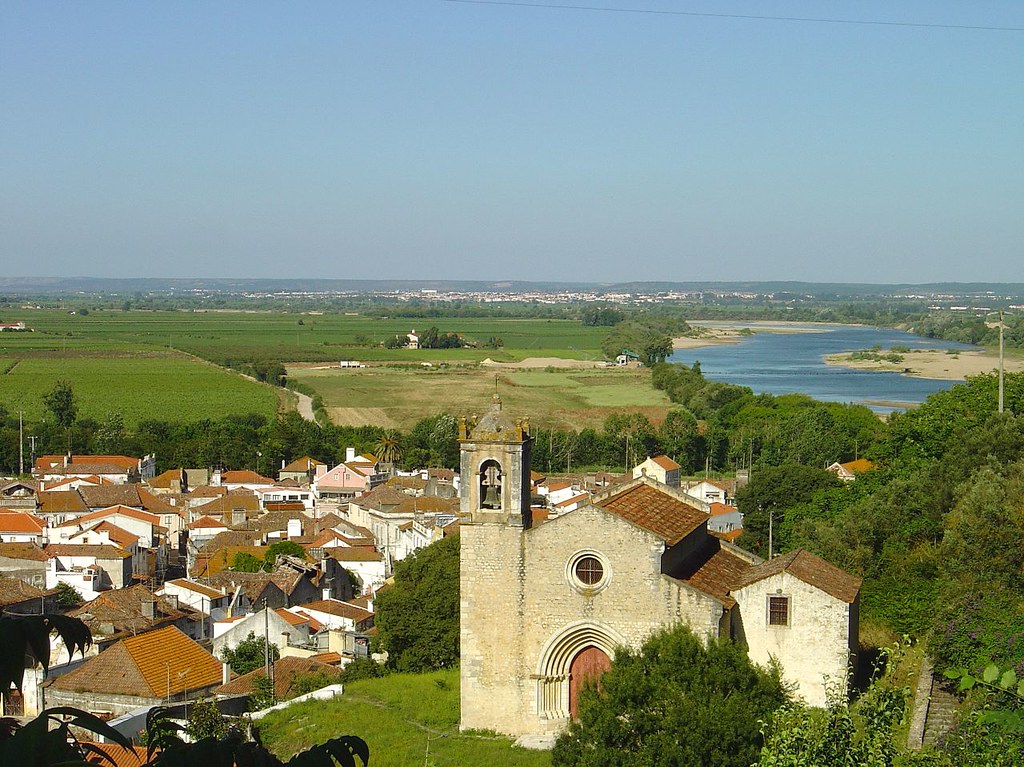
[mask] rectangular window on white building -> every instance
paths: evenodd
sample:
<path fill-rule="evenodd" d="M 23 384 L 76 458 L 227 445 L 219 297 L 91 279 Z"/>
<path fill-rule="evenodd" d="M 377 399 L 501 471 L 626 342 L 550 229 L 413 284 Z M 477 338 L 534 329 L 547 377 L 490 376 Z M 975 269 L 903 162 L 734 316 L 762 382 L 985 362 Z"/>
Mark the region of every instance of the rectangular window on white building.
<path fill-rule="evenodd" d="M 789 596 L 768 596 L 768 621 L 769 625 L 784 626 L 788 626 L 790 618 L 789 605 Z"/>

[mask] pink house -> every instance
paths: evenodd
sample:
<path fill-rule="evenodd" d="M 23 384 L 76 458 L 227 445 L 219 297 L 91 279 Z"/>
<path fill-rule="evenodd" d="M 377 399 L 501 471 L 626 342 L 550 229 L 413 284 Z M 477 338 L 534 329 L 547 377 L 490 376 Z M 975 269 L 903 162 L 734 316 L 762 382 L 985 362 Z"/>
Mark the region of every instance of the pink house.
<path fill-rule="evenodd" d="M 354 448 L 347 448 L 345 461 L 329 469 L 326 465 L 316 466 L 316 477 L 312 484 L 319 499 L 350 499 L 364 495 L 378 485 L 386 481 L 387 475 L 379 472 L 377 459 L 372 456 L 356 455 Z"/>

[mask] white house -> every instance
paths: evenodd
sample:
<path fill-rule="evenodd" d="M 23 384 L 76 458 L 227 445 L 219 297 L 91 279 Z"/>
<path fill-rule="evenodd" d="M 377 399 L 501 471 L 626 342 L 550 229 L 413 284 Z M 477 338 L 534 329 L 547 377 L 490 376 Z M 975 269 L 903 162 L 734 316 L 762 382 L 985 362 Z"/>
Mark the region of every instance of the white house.
<path fill-rule="evenodd" d="M 642 476 L 649 476 L 657 481 L 672 487 L 680 487 L 681 471 L 681 466 L 667 455 L 661 455 L 650 457 L 633 468 L 633 478 L 638 478 Z"/>

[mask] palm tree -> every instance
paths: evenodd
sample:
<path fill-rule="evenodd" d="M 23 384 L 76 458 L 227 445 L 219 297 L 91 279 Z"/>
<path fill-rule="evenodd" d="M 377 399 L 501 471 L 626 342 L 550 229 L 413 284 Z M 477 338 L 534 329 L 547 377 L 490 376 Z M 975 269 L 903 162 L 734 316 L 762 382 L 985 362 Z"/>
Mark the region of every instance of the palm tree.
<path fill-rule="evenodd" d="M 377 457 L 380 462 L 388 464 L 395 464 L 401 457 L 401 448 L 398 433 L 393 430 L 386 430 L 380 437 L 377 443 L 376 450 Z"/>

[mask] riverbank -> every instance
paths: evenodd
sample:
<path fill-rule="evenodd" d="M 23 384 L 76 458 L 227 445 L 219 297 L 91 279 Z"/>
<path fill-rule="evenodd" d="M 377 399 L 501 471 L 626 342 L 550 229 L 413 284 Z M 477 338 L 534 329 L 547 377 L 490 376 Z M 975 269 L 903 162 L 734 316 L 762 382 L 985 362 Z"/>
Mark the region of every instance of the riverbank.
<path fill-rule="evenodd" d="M 710 325 L 703 324 L 699 321 L 689 322 L 693 327 L 701 329 L 701 336 L 685 336 L 672 339 L 673 350 L 683 350 L 738 343 L 745 338 L 758 333 L 795 334 L 817 332 L 829 332 L 828 330 L 811 327 L 806 323 L 763 320 L 732 324 L 725 323 Z"/>
<path fill-rule="evenodd" d="M 963 380 L 968 376 L 998 371 L 999 359 L 998 351 L 980 350 L 961 351 L 951 354 L 944 350 L 926 350 L 922 349 L 896 353 L 900 361 L 880 359 L 854 359 L 855 354 L 846 353 L 825 355 L 825 364 L 831 366 L 839 366 L 851 369 L 901 373 L 907 376 L 940 380 Z M 1024 358 L 1015 356 L 1004 358 L 1004 371 L 1009 372 L 1024 372 Z M 881 350 L 876 355 L 880 357 L 892 354 L 891 350 Z"/>

